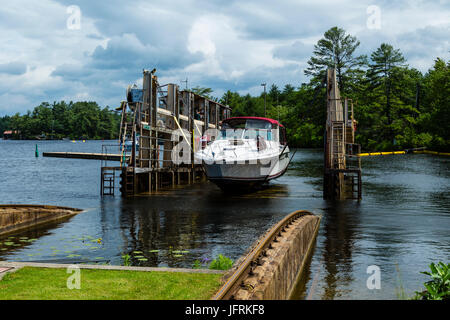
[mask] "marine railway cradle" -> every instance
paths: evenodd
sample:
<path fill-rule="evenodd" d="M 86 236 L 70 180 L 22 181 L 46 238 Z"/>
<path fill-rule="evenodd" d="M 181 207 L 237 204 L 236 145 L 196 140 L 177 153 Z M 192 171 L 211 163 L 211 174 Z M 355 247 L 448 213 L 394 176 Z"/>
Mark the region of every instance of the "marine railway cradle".
<path fill-rule="evenodd" d="M 268 231 L 253 245 L 248 254 L 239 259 L 234 268 L 224 276 L 224 283 L 211 300 L 284 300 L 290 298 L 308 260 L 312 252 L 319 227 L 321 218 L 305 210 L 298 210 L 288 215 Z"/>

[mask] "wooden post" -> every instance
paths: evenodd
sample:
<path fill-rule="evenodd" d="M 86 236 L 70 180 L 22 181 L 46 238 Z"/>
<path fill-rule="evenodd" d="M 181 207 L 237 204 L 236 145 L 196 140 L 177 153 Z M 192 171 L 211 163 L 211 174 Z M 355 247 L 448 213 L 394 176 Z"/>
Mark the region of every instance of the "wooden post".
<path fill-rule="evenodd" d="M 153 172 L 149 171 L 149 182 L 148 180 L 149 186 L 148 191 L 151 192 L 152 192 L 152 173 Z"/>
<path fill-rule="evenodd" d="M 101 196 L 103 196 L 103 190 L 104 178 L 103 171 L 104 173 L 104 169 L 105 168 L 101 167 L 101 177 L 100 192 Z"/>

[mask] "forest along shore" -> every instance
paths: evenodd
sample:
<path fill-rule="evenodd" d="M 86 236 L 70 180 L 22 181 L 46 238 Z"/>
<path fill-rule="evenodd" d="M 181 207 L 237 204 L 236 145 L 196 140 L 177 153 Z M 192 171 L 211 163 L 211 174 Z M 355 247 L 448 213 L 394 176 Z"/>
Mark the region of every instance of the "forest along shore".
<path fill-rule="evenodd" d="M 334 27 L 325 32 L 323 38 L 317 42 L 304 74 L 309 77 L 309 82 L 300 84 L 286 84 L 283 89 L 272 83 L 267 93 L 262 92 L 259 96 L 244 95 L 228 90 L 220 98 L 214 96 L 211 88 L 193 87 L 191 91 L 232 107 L 232 116 L 264 116 L 264 110 L 267 109 L 267 117 L 279 120 L 287 129 L 288 143 L 291 147 L 314 148 L 323 147 L 323 137 L 326 114 L 326 69 L 336 67 L 338 84 L 342 95 L 354 100 L 355 120 L 357 118 L 356 143 L 361 144 L 363 152 L 403 150 L 420 147 L 425 147 L 432 151 L 450 152 L 450 129 L 448 131 L 450 98 L 450 62 L 436 56 L 433 67 L 424 72 L 409 66 L 407 60 L 401 51 L 388 43 L 382 43 L 372 52 L 357 54 L 360 49 L 360 41 L 342 28 Z M 0 138 L 8 131 L 7 138 L 20 139 L 50 138 L 91 139 L 114 139 L 118 137 L 120 120 L 119 115 L 109 106 L 102 108 L 95 102 L 61 102 L 52 103 L 44 102 L 25 114 L 6 115 L 0 118 Z"/>

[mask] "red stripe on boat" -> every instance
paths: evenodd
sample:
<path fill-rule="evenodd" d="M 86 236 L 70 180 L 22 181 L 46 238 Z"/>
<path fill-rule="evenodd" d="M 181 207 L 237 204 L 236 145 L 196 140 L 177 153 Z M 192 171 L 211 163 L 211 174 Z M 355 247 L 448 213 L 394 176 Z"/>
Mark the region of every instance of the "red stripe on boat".
<path fill-rule="evenodd" d="M 245 117 L 234 117 L 228 118 L 222 121 L 222 122 L 226 122 L 231 120 L 240 119 L 258 120 L 266 121 L 271 123 L 272 124 L 276 124 L 282 127 L 284 127 L 283 125 L 276 120 L 268 118 L 260 117 L 247 116 Z"/>

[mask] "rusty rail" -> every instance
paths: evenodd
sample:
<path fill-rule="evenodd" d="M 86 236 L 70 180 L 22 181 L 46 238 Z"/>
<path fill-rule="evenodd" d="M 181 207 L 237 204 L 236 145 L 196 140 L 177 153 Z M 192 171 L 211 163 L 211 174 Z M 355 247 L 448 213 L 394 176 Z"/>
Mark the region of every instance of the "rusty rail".
<path fill-rule="evenodd" d="M 253 271 L 255 267 L 261 264 L 260 261 L 262 257 L 266 256 L 267 250 L 272 248 L 272 243 L 277 242 L 279 237 L 281 237 L 283 232 L 296 220 L 301 217 L 308 215 L 314 215 L 310 212 L 305 210 L 299 210 L 289 214 L 268 231 L 264 237 L 247 255 L 243 260 L 238 267 L 222 286 L 212 298 L 212 300 L 224 300 L 233 299 L 233 293 L 239 289 L 247 277 L 253 274 Z"/>

